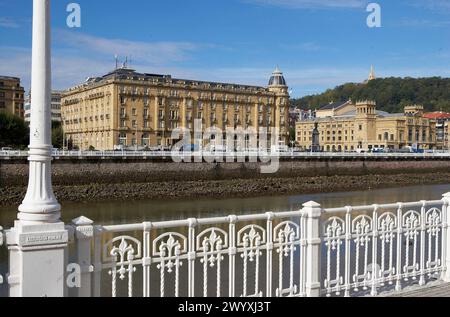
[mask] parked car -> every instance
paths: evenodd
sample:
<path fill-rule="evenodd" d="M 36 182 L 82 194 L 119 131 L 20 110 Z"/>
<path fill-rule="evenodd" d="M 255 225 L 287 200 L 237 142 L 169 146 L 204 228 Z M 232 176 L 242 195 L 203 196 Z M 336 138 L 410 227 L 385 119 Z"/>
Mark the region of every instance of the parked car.
<path fill-rule="evenodd" d="M 374 148 L 370 151 L 373 153 L 385 153 L 385 149 L 383 148 Z"/>

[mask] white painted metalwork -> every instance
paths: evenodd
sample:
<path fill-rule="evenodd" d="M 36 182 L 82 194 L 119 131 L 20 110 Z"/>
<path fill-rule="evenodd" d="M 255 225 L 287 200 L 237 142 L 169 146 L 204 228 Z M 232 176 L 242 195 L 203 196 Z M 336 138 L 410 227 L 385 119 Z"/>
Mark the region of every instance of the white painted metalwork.
<path fill-rule="evenodd" d="M 375 296 L 384 288 L 394 285 L 396 290 L 400 291 L 404 285 L 416 281 L 423 286 L 429 279 L 438 278 L 445 269 L 443 262 L 443 249 L 442 245 L 443 231 L 447 230 L 442 219 L 448 202 L 444 201 L 423 201 L 415 203 L 404 203 L 355 207 L 323 210 L 325 214 L 331 215 L 323 224 L 323 237 L 326 250 L 326 277 L 324 283 L 324 292 L 327 296 L 361 294 L 369 290 L 371 295 Z"/>
<path fill-rule="evenodd" d="M 101 247 L 102 257 L 94 255 L 97 271 L 94 289 L 100 287 L 95 285 L 105 278 L 109 279 L 112 296 L 140 296 L 136 281 L 142 281 L 142 295 L 146 297 L 155 296 L 216 296 L 247 297 L 276 296 L 299 297 L 324 295 L 329 296 L 348 296 L 375 295 L 391 289 L 399 291 L 411 284 L 425 285 L 431 280 L 438 279 L 447 272 L 445 264 L 447 227 L 446 216 L 448 201 L 444 200 L 324 209 L 317 203 L 309 202 L 299 211 L 136 224 L 113 226 L 94 226 L 95 255 Z M 107 271 L 110 275 L 98 275 L 99 271 Z"/>
<path fill-rule="evenodd" d="M 295 266 L 305 262 L 306 238 L 306 216 L 303 210 L 294 212 L 272 213 L 247 216 L 234 216 L 214 218 L 114 226 L 95 226 L 95 235 L 99 241 L 103 241 L 102 270 L 107 270 L 110 276 L 111 296 L 119 296 L 119 281 L 128 280 L 127 291 L 122 290 L 122 296 L 133 296 L 135 289 L 136 267 L 142 267 L 143 296 L 214 296 L 218 297 L 225 296 L 258 297 L 274 294 L 279 297 L 286 296 L 305 296 L 306 284 L 305 271 L 300 276 L 295 276 Z M 181 284 L 181 273 L 186 266 L 187 283 Z M 277 263 L 276 275 L 272 263 Z M 156 281 L 157 285 L 151 288 L 151 283 Z M 139 232 L 143 233 L 142 240 L 135 238 L 141 236 Z M 264 261 L 268 262 L 264 270 Z M 134 235 L 127 234 L 134 231 Z M 262 287 L 265 282 L 266 288 Z"/>
<path fill-rule="evenodd" d="M 400 291 L 412 285 L 423 286 L 433 280 L 449 281 L 449 240 L 448 219 L 450 194 L 445 194 L 443 200 L 323 209 L 316 202 L 308 202 L 298 211 L 222 217 L 107 226 L 94 225 L 92 221 L 84 217 L 76 218 L 67 229 L 76 250 L 76 261 L 81 267 L 82 286 L 76 292 L 77 296 L 141 296 L 148 297 L 183 296 L 196 297 L 200 296 L 261 297 L 352 296 L 375 295 L 387 291 Z M 0 229 L 0 245 L 3 236 Z"/>

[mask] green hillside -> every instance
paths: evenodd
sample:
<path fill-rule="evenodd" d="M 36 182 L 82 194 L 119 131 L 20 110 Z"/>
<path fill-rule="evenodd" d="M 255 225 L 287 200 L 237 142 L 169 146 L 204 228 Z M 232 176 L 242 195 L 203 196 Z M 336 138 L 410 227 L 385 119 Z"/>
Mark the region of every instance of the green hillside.
<path fill-rule="evenodd" d="M 424 106 L 426 111 L 441 111 L 450 112 L 450 78 L 433 77 L 431 78 L 391 78 L 377 79 L 365 84 L 358 84 L 350 83 L 342 85 L 318 95 L 314 95 L 292 100 L 292 105 L 304 109 L 314 109 L 332 102 L 346 101 L 350 99 L 354 101 L 363 100 L 375 100 L 377 103 L 377 109 L 394 113 L 403 111 L 404 106 L 414 104 L 419 104 Z"/>

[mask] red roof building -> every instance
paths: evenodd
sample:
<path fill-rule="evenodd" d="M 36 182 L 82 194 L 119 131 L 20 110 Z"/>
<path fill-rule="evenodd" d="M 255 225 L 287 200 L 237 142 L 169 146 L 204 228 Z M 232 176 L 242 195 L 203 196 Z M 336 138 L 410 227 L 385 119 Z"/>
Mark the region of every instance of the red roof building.
<path fill-rule="evenodd" d="M 443 112 L 437 111 L 439 112 L 435 112 L 424 114 L 424 118 L 435 120 L 450 120 L 450 113 Z"/>

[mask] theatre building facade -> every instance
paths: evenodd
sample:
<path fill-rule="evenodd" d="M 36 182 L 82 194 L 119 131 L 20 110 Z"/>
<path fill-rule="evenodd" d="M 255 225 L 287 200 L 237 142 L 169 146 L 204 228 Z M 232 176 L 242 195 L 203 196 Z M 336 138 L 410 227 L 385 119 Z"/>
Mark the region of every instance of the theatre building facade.
<path fill-rule="evenodd" d="M 405 107 L 403 113 L 392 114 L 377 110 L 375 101 L 366 101 L 356 102 L 349 101 L 340 103 L 331 103 L 319 109 L 314 119 L 296 122 L 296 145 L 305 150 L 310 150 L 312 146 L 313 132 L 316 125 L 319 133 L 319 147 L 321 151 L 334 152 L 350 152 L 359 150 L 368 151 L 375 149 L 385 149 L 398 150 L 408 147 L 422 149 L 434 149 L 436 145 L 436 121 L 424 117 L 423 106 L 415 105 Z"/>

